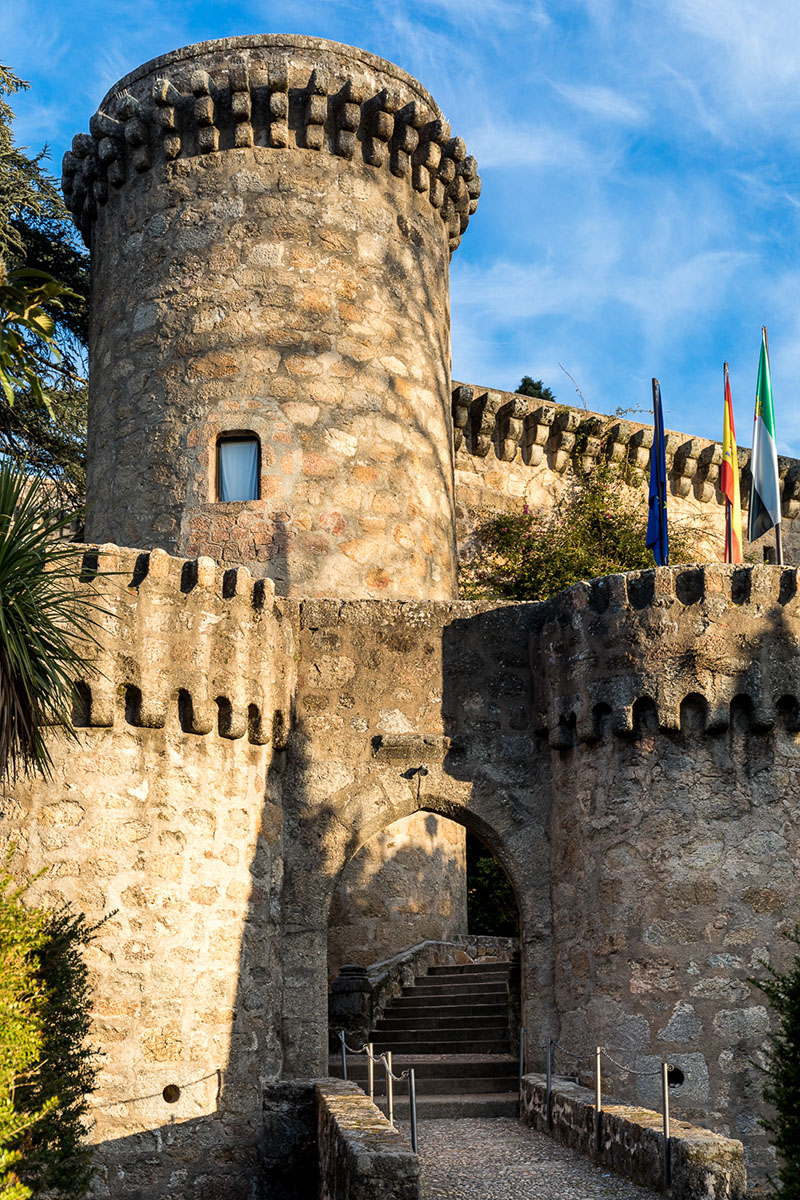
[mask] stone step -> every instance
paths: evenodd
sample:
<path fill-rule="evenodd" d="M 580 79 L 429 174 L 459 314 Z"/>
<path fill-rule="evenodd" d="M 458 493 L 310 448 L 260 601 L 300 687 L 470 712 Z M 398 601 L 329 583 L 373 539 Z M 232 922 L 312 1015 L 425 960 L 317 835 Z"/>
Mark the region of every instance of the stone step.
<path fill-rule="evenodd" d="M 504 1038 L 510 1044 L 508 1026 L 503 1024 L 482 1025 L 476 1028 L 465 1023 L 457 1027 L 453 1027 L 449 1024 L 444 1027 L 424 1028 L 417 1029 L 404 1024 L 395 1029 L 380 1029 L 372 1032 L 371 1039 L 374 1044 L 380 1042 L 390 1045 L 396 1041 L 437 1040 L 443 1045 L 452 1041 L 460 1042 L 472 1037 L 480 1038 L 484 1040 L 499 1040 Z"/>
<path fill-rule="evenodd" d="M 427 976 L 442 975 L 452 975 L 462 973 L 490 973 L 502 971 L 507 974 L 512 964 L 500 962 L 496 963 L 487 962 L 483 963 L 452 964 L 433 966 L 428 969 Z"/>
<path fill-rule="evenodd" d="M 415 1080 L 418 1095 L 499 1094 L 517 1093 L 518 1087 L 518 1070 L 513 1069 L 502 1074 L 484 1075 L 467 1074 L 462 1078 L 418 1075 L 415 1067 Z M 376 1067 L 374 1079 L 374 1093 L 375 1097 L 386 1095 L 385 1074 L 381 1067 Z M 363 1090 L 367 1090 L 368 1080 L 366 1071 L 354 1071 L 348 1063 L 348 1078 L 359 1084 Z M 341 1062 L 335 1071 L 334 1077 L 341 1078 Z M 405 1088 L 407 1084 L 397 1084 L 395 1088 Z"/>
<path fill-rule="evenodd" d="M 480 984 L 486 982 L 499 982 L 505 984 L 508 978 L 508 971 L 480 972 L 476 971 L 419 976 L 415 978 L 415 983 L 436 982 L 448 985 L 464 982 L 472 982 Z"/>
<path fill-rule="evenodd" d="M 393 1054 L 393 1066 L 396 1073 L 413 1066 L 418 1079 L 429 1078 L 456 1079 L 475 1077 L 513 1076 L 516 1081 L 519 1065 L 517 1059 L 511 1055 L 500 1055 L 477 1057 L 473 1054 L 423 1055 Z M 365 1055 L 349 1055 L 348 1060 L 348 1075 L 356 1079 L 368 1077 Z M 336 1077 L 341 1076 L 341 1056 L 331 1054 L 329 1061 L 329 1068 Z M 383 1068 L 375 1064 L 376 1075 Z"/>
<path fill-rule="evenodd" d="M 486 1095 L 480 1094 L 444 1095 L 423 1097 L 417 1096 L 417 1116 L 419 1121 L 441 1119 L 456 1119 L 486 1117 L 494 1118 L 505 1117 L 516 1118 L 519 1114 L 519 1100 L 516 1092 L 509 1094 Z M 394 1120 L 408 1120 L 409 1109 L 407 1097 L 396 1091 L 394 1102 Z M 385 1100 L 379 1100 L 378 1107 L 385 1113 L 387 1108 Z M 419 1135 L 421 1141 L 424 1133 L 420 1128 Z"/>
<path fill-rule="evenodd" d="M 510 1040 L 506 1031 L 505 1037 L 493 1039 L 476 1038 L 473 1033 L 462 1041 L 450 1041 L 434 1040 L 424 1041 L 420 1040 L 390 1041 L 373 1038 L 374 1051 L 377 1055 L 385 1050 L 391 1050 L 393 1054 L 403 1055 L 426 1054 L 438 1055 L 442 1053 L 445 1045 L 447 1054 L 461 1054 L 465 1055 L 484 1054 L 508 1056 L 510 1049 Z"/>
<path fill-rule="evenodd" d="M 507 988 L 505 983 L 491 982 L 476 984 L 462 983 L 447 985 L 438 980 L 423 984 L 417 984 L 413 988 L 404 989 L 404 995 L 408 996 L 412 993 L 416 996 L 472 996 L 476 997 L 491 996 L 507 996 Z"/>
<path fill-rule="evenodd" d="M 465 1030 L 498 1027 L 507 1027 L 507 1020 L 502 1020 L 508 1013 L 494 1012 L 484 1015 L 473 1010 L 459 1010 L 457 1017 L 450 1013 L 431 1016 L 415 1011 L 412 1016 L 404 1013 L 396 1014 L 394 1010 L 386 1010 L 392 1014 L 380 1018 L 376 1027 L 376 1032 L 431 1029 L 445 1029 L 456 1028 Z"/>
<path fill-rule="evenodd" d="M 508 1001 L 498 998 L 481 998 L 481 1002 L 476 1003 L 468 997 L 441 997 L 423 998 L 412 996 L 400 997 L 392 1001 L 385 1011 L 410 1016 L 416 1012 L 431 1014 L 449 1014 L 456 1016 L 465 1012 L 476 1012 L 487 1015 L 494 1012 L 505 1014 L 508 1010 Z"/>

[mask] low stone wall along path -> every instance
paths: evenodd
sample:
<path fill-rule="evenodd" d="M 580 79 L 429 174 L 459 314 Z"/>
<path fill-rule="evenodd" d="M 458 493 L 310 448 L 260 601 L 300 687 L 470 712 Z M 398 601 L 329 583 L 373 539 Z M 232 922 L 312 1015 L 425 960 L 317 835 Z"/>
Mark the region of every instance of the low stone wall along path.
<path fill-rule="evenodd" d="M 419 1123 L 419 1147 L 423 1200 L 656 1200 L 657 1194 L 603 1169 L 511 1118 L 441 1120 Z M 408 1136 L 408 1124 L 400 1124 L 399 1128 Z"/>

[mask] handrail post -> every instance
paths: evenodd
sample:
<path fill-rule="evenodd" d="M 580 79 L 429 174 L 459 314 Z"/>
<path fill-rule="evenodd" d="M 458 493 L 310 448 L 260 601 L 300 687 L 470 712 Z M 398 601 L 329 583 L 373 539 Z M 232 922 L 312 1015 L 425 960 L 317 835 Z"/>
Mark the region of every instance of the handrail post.
<path fill-rule="evenodd" d="M 664 1160 L 664 1184 L 667 1191 L 671 1186 L 671 1159 L 670 1126 L 668 1083 L 669 1063 L 662 1061 L 662 1090 L 663 1112 Z"/>
<path fill-rule="evenodd" d="M 348 1079 L 347 1070 L 347 1058 L 345 1034 L 344 1030 L 340 1030 L 339 1035 L 341 1046 L 342 1068 L 342 1076 L 345 1081 Z"/>
<path fill-rule="evenodd" d="M 603 1052 L 603 1047 L 597 1046 L 596 1050 L 595 1073 L 595 1151 L 599 1154 L 601 1150 L 602 1142 L 602 1099 L 601 1076 L 601 1059 Z"/>
<path fill-rule="evenodd" d="M 393 1103 L 392 1051 L 386 1051 L 384 1054 L 384 1061 L 386 1069 L 386 1081 L 388 1109 L 388 1118 L 390 1125 L 394 1126 Z"/>
<path fill-rule="evenodd" d="M 553 1125 L 552 1116 L 552 1037 L 548 1035 L 547 1044 L 547 1083 L 546 1106 L 546 1121 L 548 1130 L 552 1130 Z"/>
<path fill-rule="evenodd" d="M 417 1120 L 416 1103 L 415 1072 L 411 1067 L 408 1072 L 408 1084 L 409 1104 L 410 1122 L 411 1142 L 413 1153 L 418 1154 Z"/>
<path fill-rule="evenodd" d="M 519 1085 L 520 1099 L 522 1095 L 522 1079 L 525 1073 L 525 1068 L 526 1032 L 523 1024 L 520 1028 L 519 1059 Z"/>
<path fill-rule="evenodd" d="M 374 1102 L 374 1078 L 373 1043 L 367 1043 L 366 1047 L 367 1051 L 367 1062 L 368 1082 L 369 1094 L 370 1100 Z"/>

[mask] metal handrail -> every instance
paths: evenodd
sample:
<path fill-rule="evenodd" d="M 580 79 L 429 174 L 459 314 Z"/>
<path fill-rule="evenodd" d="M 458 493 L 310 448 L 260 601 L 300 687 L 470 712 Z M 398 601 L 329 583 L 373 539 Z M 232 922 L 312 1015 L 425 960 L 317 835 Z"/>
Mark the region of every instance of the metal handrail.
<path fill-rule="evenodd" d="M 367 1055 L 369 1098 L 374 1104 L 374 1063 L 383 1064 L 385 1070 L 388 1116 L 389 1123 L 394 1127 L 394 1094 L 393 1083 L 406 1079 L 408 1083 L 409 1108 L 412 1150 L 417 1155 L 418 1149 L 415 1072 L 413 1068 L 409 1068 L 396 1075 L 392 1068 L 392 1051 L 386 1051 L 375 1057 L 373 1051 L 373 1043 L 363 1043 L 359 1049 L 348 1046 L 344 1030 L 339 1030 L 339 1036 L 341 1047 L 343 1078 L 347 1081 L 347 1053 Z"/>

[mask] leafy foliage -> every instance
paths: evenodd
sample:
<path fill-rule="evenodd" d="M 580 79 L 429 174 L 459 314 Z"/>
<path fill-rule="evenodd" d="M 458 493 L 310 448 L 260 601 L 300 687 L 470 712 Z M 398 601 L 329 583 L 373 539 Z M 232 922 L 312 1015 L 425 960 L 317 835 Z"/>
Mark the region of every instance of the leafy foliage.
<path fill-rule="evenodd" d="M 4 389 L 4 402 L 0 397 L 0 452 L 50 478 L 61 506 L 76 508 L 82 504 L 85 489 L 86 361 L 89 274 L 88 257 L 76 242 L 74 227 L 53 178 L 45 168 L 46 148 L 34 158 L 15 145 L 12 130 L 13 112 L 7 98 L 28 85 L 0 63 L 0 285 L 12 284 L 21 290 L 26 282 L 36 293 L 35 329 L 9 318 L 27 307 L 20 296 L 5 297 L 0 306 L 6 309 L 2 338 L 21 338 L 20 354 L 26 346 L 36 360 L 32 374 L 14 372 L 5 362 L 6 383 L 12 383 L 13 397 Z M 30 271 L 45 273 L 53 290 L 46 294 L 45 277 L 24 277 Z M 46 317 L 52 324 L 44 341 Z M 3 263 L 13 275 L 6 281 Z"/>
<path fill-rule="evenodd" d="M 71 1200 L 84 1196 L 91 1172 L 89 1149 L 84 1143 L 87 1092 L 91 1091 L 95 1078 L 94 1053 L 85 1045 L 90 1023 L 87 972 L 81 953 L 95 930 L 65 908 L 49 911 L 27 906 L 23 901 L 25 887 L 16 887 L 6 870 L 0 874 L 0 1200 L 25 1200 L 44 1191 Z"/>
<path fill-rule="evenodd" d="M 471 834 L 466 835 L 468 928 L 470 933 L 497 936 L 519 936 L 519 914 L 512 887 L 503 869 L 481 842 Z"/>
<path fill-rule="evenodd" d="M 555 401 L 555 397 L 550 388 L 544 385 L 542 380 L 534 380 L 531 376 L 525 375 L 516 390 L 516 394 L 520 394 L 553 402 Z"/>
<path fill-rule="evenodd" d="M 42 271 L 21 269 L 4 278 L 0 272 L 0 384 L 8 404 L 13 407 L 16 389 L 27 391 L 37 408 L 47 408 L 48 401 L 40 378 L 56 367 L 61 357 L 54 340 L 55 322 L 46 307 L 60 306 L 60 299 L 69 289 Z"/>
<path fill-rule="evenodd" d="M 800 1200 L 800 953 L 784 973 L 767 966 L 767 979 L 751 981 L 764 993 L 779 1019 L 778 1030 L 769 1036 L 764 1099 L 775 1108 L 775 1118 L 763 1123 L 771 1134 L 780 1162 L 778 1177 L 779 1186 L 774 1194 L 784 1200 Z M 800 949 L 800 922 L 786 937 Z"/>
<path fill-rule="evenodd" d="M 585 579 L 654 566 L 653 556 L 645 544 L 647 510 L 645 497 L 621 485 L 635 481 L 622 478 L 615 466 L 605 464 L 577 474 L 573 485 L 551 509 L 532 509 L 525 506 L 520 513 L 492 513 L 485 516 L 476 529 L 477 553 L 462 571 L 462 588 L 467 597 L 491 596 L 509 600 L 540 601 Z M 688 562 L 692 551 L 692 540 L 683 528 L 670 526 L 671 560 Z"/>
<path fill-rule="evenodd" d="M 37 770 L 49 774 L 52 764 L 45 736 L 46 727 L 53 724 L 74 735 L 71 720 L 72 694 L 74 679 L 86 670 L 80 642 L 92 637 L 97 606 L 77 592 L 74 548 L 56 541 L 68 519 L 53 512 L 43 479 L 28 477 L 22 469 L 9 461 L 0 462 L 0 778 Z"/>

